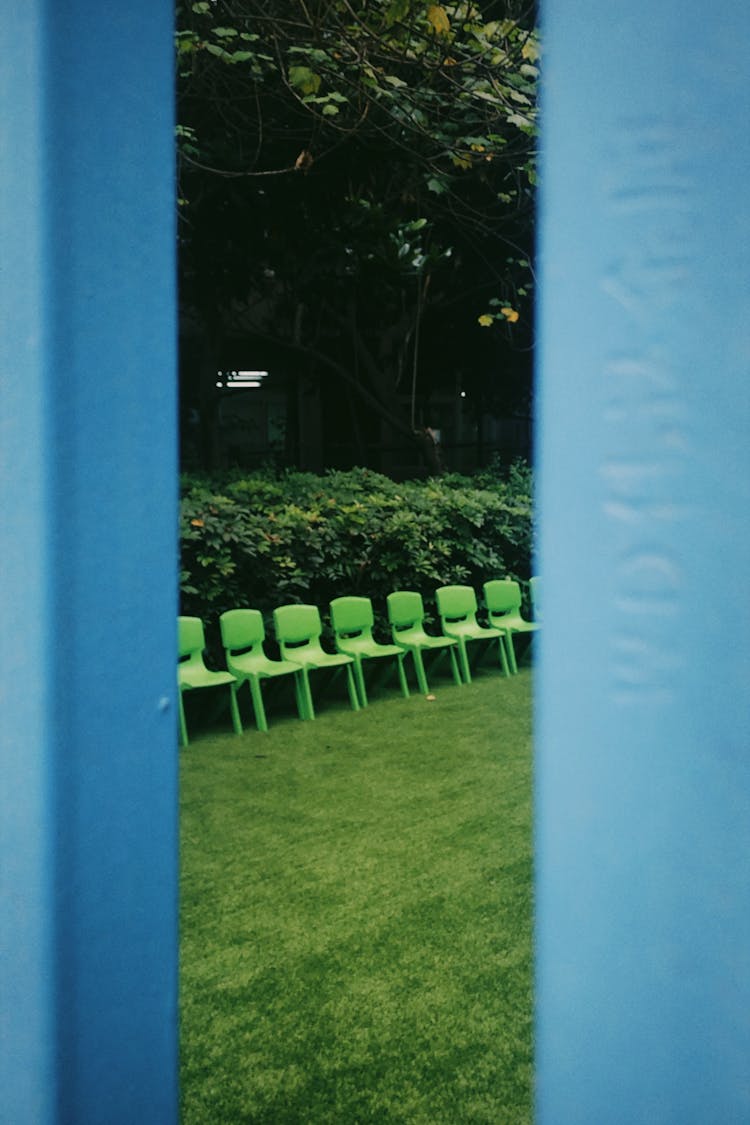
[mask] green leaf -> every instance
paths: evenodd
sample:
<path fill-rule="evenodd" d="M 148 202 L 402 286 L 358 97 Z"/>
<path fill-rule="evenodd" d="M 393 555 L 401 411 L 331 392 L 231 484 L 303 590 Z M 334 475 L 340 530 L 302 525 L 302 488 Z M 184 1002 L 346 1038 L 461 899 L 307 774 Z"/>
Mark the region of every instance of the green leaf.
<path fill-rule="evenodd" d="M 293 66 L 289 68 L 288 76 L 290 85 L 299 91 L 302 95 L 312 94 L 316 94 L 320 87 L 321 83 L 321 77 L 314 72 L 309 67 L 303 66 Z"/>
<path fill-rule="evenodd" d="M 522 57 L 533 62 L 539 59 L 541 52 L 538 42 L 534 37 L 529 37 L 524 44 L 522 48 Z"/>
<path fill-rule="evenodd" d="M 527 117 L 515 113 L 509 115 L 507 119 L 509 123 L 515 125 L 522 130 L 526 132 L 534 128 L 532 121 Z"/>
<path fill-rule="evenodd" d="M 385 22 L 386 26 L 390 26 L 394 23 L 404 19 L 409 15 L 410 0 L 392 0 L 385 14 Z"/>
<path fill-rule="evenodd" d="M 503 105 L 502 101 L 493 94 L 486 90 L 482 89 L 474 89 L 472 92 L 473 96 L 481 99 L 495 105 Z"/>
<path fill-rule="evenodd" d="M 337 106 L 329 102 L 323 106 L 322 115 L 327 116 L 332 116 L 338 114 L 339 110 Z"/>
<path fill-rule="evenodd" d="M 231 55 L 221 47 L 219 45 L 211 43 L 206 43 L 206 50 L 210 53 L 218 57 L 231 60 Z"/>

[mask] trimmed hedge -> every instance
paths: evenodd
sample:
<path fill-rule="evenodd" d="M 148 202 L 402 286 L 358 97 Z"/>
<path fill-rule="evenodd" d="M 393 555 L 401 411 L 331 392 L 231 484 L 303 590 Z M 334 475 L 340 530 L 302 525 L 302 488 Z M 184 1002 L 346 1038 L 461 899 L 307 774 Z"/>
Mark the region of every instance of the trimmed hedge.
<path fill-rule="evenodd" d="M 223 610 L 246 606 L 260 609 L 268 620 L 275 607 L 292 601 L 318 604 L 324 617 L 331 599 L 342 594 L 361 594 L 373 599 L 378 637 L 389 640 L 384 599 L 394 589 L 413 589 L 422 592 L 429 620 L 434 613 L 434 589 L 442 584 L 463 583 L 477 587 L 490 577 L 512 577 L 522 581 L 529 577 L 533 545 L 531 469 L 523 462 L 516 462 L 503 475 L 492 469 L 470 478 L 453 474 L 425 481 L 397 483 L 370 470 L 332 471 L 325 474 L 256 472 L 246 476 L 182 477 L 181 522 L 181 612 L 201 617 L 207 625 L 210 649 L 217 649 L 216 621 Z"/>

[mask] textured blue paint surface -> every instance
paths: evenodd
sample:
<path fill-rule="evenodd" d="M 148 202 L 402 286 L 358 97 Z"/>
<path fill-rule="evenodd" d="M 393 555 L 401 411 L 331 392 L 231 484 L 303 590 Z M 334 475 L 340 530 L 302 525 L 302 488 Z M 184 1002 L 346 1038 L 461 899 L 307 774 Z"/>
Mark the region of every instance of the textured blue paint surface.
<path fill-rule="evenodd" d="M 674 1 L 599 4 L 551 0 L 546 4 L 540 379 L 541 552 L 545 608 L 537 721 L 537 1120 L 545 1125 L 750 1122 L 750 597 L 750 390 L 750 88 L 745 67 L 750 43 L 750 8 L 736 0 L 715 21 L 703 8 Z"/>
<path fill-rule="evenodd" d="M 3 312 L 0 435 L 2 507 L 4 522 L 2 677 L 3 786 L 0 801 L 2 860 L 2 1040 L 0 1054 L 0 1119 L 19 1125 L 63 1122 L 168 1123 L 176 1118 L 176 763 L 174 663 L 176 596 L 176 487 L 172 5 L 146 0 L 113 7 L 86 0 L 30 1 L 3 14 L 3 113 L 0 303 Z"/>
<path fill-rule="evenodd" d="M 41 208 L 41 156 L 36 61 L 41 53 L 39 21 L 32 7 L 3 14 L 3 58 L 14 44 L 16 65 L 0 67 L 0 153 L 3 171 L 0 177 L 0 481 L 4 525 L 0 588 L 2 628 L 0 632 L 0 759 L 3 767 L 0 788 L 0 1103 L 4 1120 L 47 1124 L 54 1110 L 54 995 L 51 852 L 54 831 L 49 814 L 50 714 L 35 683 L 44 672 L 45 622 L 48 614 L 45 519 L 47 409 L 41 388 L 43 315 L 37 281 L 44 268 L 43 240 L 38 218 Z M 24 175 L 7 175 L 13 163 Z"/>

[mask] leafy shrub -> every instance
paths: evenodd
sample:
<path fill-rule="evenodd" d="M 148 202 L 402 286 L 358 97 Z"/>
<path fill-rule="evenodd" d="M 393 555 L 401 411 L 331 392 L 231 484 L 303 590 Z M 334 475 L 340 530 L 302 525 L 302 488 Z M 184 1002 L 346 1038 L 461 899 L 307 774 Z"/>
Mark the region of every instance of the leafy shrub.
<path fill-rule="evenodd" d="M 429 618 L 435 615 L 434 589 L 446 583 L 467 583 L 478 589 L 487 578 L 507 576 L 525 581 L 530 573 L 533 534 L 531 469 L 521 461 L 502 474 L 493 467 L 471 478 L 453 474 L 425 481 L 398 483 L 369 470 L 334 471 L 321 476 L 296 471 L 278 475 L 266 470 L 246 476 L 183 477 L 180 524 L 182 613 L 200 616 L 206 624 L 211 648 L 217 650 L 217 619 L 224 610 L 241 606 L 259 608 L 269 620 L 274 607 L 290 602 L 312 602 L 325 614 L 330 599 L 343 594 L 359 594 L 373 598 L 378 636 L 387 640 L 385 597 L 396 588 L 421 591 Z"/>

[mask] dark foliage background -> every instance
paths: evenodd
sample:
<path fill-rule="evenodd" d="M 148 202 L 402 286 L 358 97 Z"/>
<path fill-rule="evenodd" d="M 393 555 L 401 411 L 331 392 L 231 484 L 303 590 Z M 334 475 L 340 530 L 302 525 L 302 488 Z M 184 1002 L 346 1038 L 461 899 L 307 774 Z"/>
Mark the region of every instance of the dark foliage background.
<path fill-rule="evenodd" d="M 233 340 L 240 339 L 246 356 L 240 366 L 258 367 L 261 350 L 271 348 L 275 366 L 318 388 L 325 402 L 348 401 L 346 421 L 369 441 L 414 441 L 419 425 L 429 425 L 430 394 L 460 381 L 477 411 L 502 416 L 530 410 L 533 327 L 533 214 L 536 177 L 537 91 L 541 52 L 534 4 L 521 0 L 445 0 L 205 0 L 177 5 L 178 166 L 180 206 L 180 288 L 183 355 L 192 359 L 183 394 L 200 417 L 202 465 L 216 467 L 216 378 Z"/>

